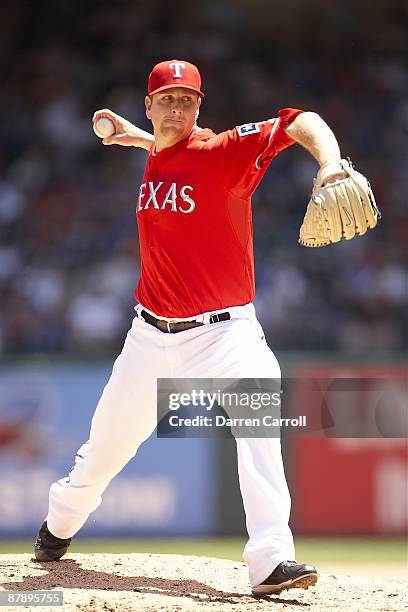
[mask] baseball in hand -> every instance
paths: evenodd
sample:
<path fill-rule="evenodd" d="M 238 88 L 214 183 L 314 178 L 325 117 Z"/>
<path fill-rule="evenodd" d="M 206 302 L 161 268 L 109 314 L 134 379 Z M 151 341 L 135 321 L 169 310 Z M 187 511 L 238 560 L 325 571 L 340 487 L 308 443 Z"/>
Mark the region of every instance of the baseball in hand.
<path fill-rule="evenodd" d="M 108 118 L 102 117 L 95 121 L 93 125 L 93 129 L 96 135 L 100 138 L 106 138 L 113 135 L 116 132 L 114 123 Z"/>

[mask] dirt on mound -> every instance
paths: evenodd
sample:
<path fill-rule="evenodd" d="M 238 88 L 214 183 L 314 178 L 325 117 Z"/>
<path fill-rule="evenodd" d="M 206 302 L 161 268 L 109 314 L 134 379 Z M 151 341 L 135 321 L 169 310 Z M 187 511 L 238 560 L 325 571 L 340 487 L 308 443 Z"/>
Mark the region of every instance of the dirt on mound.
<path fill-rule="evenodd" d="M 317 585 L 306 590 L 294 589 L 263 599 L 256 599 L 251 596 L 246 565 L 242 563 L 206 557 L 147 554 L 70 554 L 58 562 L 40 563 L 33 561 L 28 554 L 0 555 L 0 591 L 56 590 L 63 591 L 64 603 L 63 612 L 83 610 L 99 612 L 108 610 L 135 611 L 193 611 L 201 609 L 211 611 L 260 611 L 265 610 L 286 611 L 306 609 L 311 612 L 320 612 L 328 610 L 355 611 L 401 611 L 408 608 L 408 584 L 342 575 L 320 575 Z M 37 606 L 33 610 L 58 610 L 58 607 Z M 2 610 L 15 611 L 22 608 L 2 606 Z"/>

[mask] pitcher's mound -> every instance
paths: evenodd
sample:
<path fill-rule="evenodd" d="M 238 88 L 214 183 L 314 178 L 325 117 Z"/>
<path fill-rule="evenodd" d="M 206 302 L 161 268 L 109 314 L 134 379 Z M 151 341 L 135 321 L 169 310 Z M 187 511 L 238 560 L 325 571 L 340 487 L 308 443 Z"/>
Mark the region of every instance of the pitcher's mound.
<path fill-rule="evenodd" d="M 207 610 L 248 612 L 261 610 L 286 611 L 306 609 L 311 612 L 363 610 L 372 611 L 400 611 L 408 607 L 408 584 L 362 578 L 357 576 L 321 575 L 317 584 L 307 590 L 294 589 L 263 599 L 254 599 L 251 595 L 246 566 L 242 563 L 206 557 L 147 554 L 69 554 L 58 562 L 42 563 L 34 562 L 29 554 L 0 555 L 0 591 L 63 590 L 64 605 L 63 612 L 83 610 L 97 612 L 110 610 L 133 611 L 182 611 Z M 50 607 L 37 606 L 31 609 L 49 611 Z M 15 611 L 16 607 L 1 609 Z"/>

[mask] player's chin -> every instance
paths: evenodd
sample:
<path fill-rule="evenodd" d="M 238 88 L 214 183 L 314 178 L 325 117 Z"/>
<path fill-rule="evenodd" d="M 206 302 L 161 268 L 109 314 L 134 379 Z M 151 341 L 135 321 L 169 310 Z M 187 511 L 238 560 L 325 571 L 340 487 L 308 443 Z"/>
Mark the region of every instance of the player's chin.
<path fill-rule="evenodd" d="M 182 129 L 172 126 L 168 127 L 164 127 L 161 131 L 164 137 L 166 137 L 169 141 L 178 142 L 185 139 L 188 136 L 189 132 L 184 128 L 180 128 Z"/>
<path fill-rule="evenodd" d="M 170 132 L 170 131 L 178 133 L 182 133 L 186 130 L 185 124 L 184 122 L 167 119 L 163 121 L 162 126 L 162 131 L 165 132 Z"/>

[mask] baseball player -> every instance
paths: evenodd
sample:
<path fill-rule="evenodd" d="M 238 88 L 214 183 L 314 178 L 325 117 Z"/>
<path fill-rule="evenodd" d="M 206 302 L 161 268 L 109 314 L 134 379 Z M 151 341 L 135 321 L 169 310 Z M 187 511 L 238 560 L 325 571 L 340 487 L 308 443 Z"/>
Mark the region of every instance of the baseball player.
<path fill-rule="evenodd" d="M 315 113 L 289 108 L 280 110 L 276 117 L 260 122 L 249 123 L 219 134 L 198 127 L 196 123 L 203 97 L 200 74 L 196 66 L 184 60 L 168 60 L 155 65 L 148 79 L 148 94 L 145 99 L 146 114 L 153 124 L 153 135 L 143 131 L 108 109 L 96 112 L 93 121 L 106 116 L 115 124 L 115 134 L 103 140 L 104 144 L 142 147 L 149 150 L 136 208 L 140 244 L 141 274 L 136 290 L 136 315 L 93 416 L 89 440 L 79 448 L 70 475 L 52 484 L 49 497 L 49 510 L 35 543 L 35 554 L 38 561 L 55 561 L 66 553 L 72 537 L 101 502 L 101 497 L 112 478 L 122 470 L 156 426 L 156 378 L 280 378 L 280 369 L 276 357 L 267 345 L 252 303 L 255 293 L 251 208 L 251 197 L 273 158 L 296 141 L 314 156 L 321 168 L 315 181 L 314 198 L 322 197 L 326 203 L 331 188 L 341 188 L 348 207 L 351 200 L 349 184 L 352 179 L 350 167 L 341 157 L 335 136 L 323 120 Z M 279 438 L 237 438 L 238 470 L 249 538 L 243 556 L 248 568 L 253 595 L 276 593 L 288 588 L 305 588 L 316 583 L 318 575 L 314 566 L 296 562 L 292 535 L 289 526 L 290 499 L 283 468 Z M 338 239 L 327 221 L 325 209 L 315 202 L 313 206 L 320 209 L 315 223 L 305 219 L 300 240 L 326 244 Z M 321 237 L 322 217 L 325 235 Z"/>

